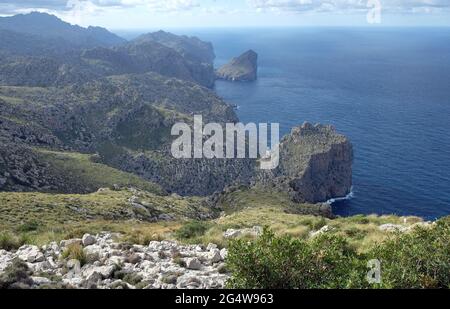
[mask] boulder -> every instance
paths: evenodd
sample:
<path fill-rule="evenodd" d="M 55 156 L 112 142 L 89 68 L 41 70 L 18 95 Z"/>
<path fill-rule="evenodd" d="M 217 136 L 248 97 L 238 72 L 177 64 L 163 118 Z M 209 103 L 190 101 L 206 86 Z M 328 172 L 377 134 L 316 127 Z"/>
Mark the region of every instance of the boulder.
<path fill-rule="evenodd" d="M 86 247 L 87 246 L 89 246 L 95 244 L 97 240 L 96 239 L 95 237 L 89 234 L 85 234 L 82 238 L 82 245 Z"/>
<path fill-rule="evenodd" d="M 45 258 L 43 254 L 39 249 L 37 246 L 34 246 L 26 245 L 21 247 L 20 247 L 16 253 L 17 256 L 21 259 L 26 262 L 31 263 L 44 262 Z"/>
<path fill-rule="evenodd" d="M 210 251 L 207 256 L 207 258 L 211 264 L 214 264 L 219 262 L 223 260 L 221 254 L 220 255 L 220 250 L 216 249 L 211 251 Z"/>
<path fill-rule="evenodd" d="M 310 233 L 310 237 L 312 238 L 326 233 L 330 232 L 333 228 L 327 225 L 326 225 L 324 226 L 319 230 L 314 232 L 312 232 Z"/>
<path fill-rule="evenodd" d="M 209 243 L 206 249 L 208 251 L 210 251 L 218 248 L 219 247 L 215 244 L 211 243 Z"/>
<path fill-rule="evenodd" d="M 62 240 L 60 243 L 60 247 L 67 247 L 73 245 L 82 245 L 82 239 L 72 239 L 68 240 Z"/>
<path fill-rule="evenodd" d="M 31 278 L 33 282 L 33 284 L 38 285 L 51 284 L 51 280 L 47 278 L 43 277 L 31 277 Z"/>
<path fill-rule="evenodd" d="M 379 228 L 380 231 L 389 232 L 405 232 L 407 229 L 408 228 L 402 225 L 390 224 L 386 224 L 379 226 Z"/>
<path fill-rule="evenodd" d="M 197 258 L 190 258 L 186 259 L 186 266 L 188 269 L 195 270 L 200 270 L 202 267 L 202 265 L 199 259 Z"/>
<path fill-rule="evenodd" d="M 241 230 L 229 229 L 223 233 L 223 237 L 227 239 L 236 238 L 242 235 L 242 234 Z"/>

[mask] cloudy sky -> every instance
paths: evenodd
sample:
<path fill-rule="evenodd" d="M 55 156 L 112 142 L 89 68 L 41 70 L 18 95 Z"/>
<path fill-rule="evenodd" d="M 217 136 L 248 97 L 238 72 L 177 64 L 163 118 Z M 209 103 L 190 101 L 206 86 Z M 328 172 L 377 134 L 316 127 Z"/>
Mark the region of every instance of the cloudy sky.
<path fill-rule="evenodd" d="M 180 27 L 211 27 L 274 26 L 305 26 L 328 25 L 347 26 L 351 25 L 364 26 L 375 26 L 367 23 L 367 16 L 371 9 L 381 5 L 381 26 L 450 26 L 450 0 L 0 0 L 0 15 L 9 15 L 34 11 L 40 11 L 54 14 L 69 22 L 83 26 L 96 25 L 107 27 L 111 29 L 134 29 Z"/>

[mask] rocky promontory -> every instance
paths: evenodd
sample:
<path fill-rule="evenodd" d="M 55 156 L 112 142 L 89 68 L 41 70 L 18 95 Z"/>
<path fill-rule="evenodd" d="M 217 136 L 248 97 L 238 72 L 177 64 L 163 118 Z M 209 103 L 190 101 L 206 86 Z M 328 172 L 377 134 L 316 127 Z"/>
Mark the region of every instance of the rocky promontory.
<path fill-rule="evenodd" d="M 259 182 L 277 186 L 283 190 L 289 192 L 293 200 L 299 203 L 321 203 L 333 198 L 344 197 L 351 193 L 352 179 L 353 147 L 347 137 L 336 132 L 335 127 L 316 124 L 304 123 L 303 125 L 292 129 L 291 133 L 282 139 L 280 145 L 280 165 L 274 170 L 260 172 L 257 176 Z"/>
<path fill-rule="evenodd" d="M 258 58 L 258 54 L 251 49 L 240 56 L 231 60 L 228 64 L 226 64 L 216 71 L 216 75 L 218 79 L 221 79 L 233 81 L 255 81 L 257 78 L 258 63 L 257 65 Z"/>

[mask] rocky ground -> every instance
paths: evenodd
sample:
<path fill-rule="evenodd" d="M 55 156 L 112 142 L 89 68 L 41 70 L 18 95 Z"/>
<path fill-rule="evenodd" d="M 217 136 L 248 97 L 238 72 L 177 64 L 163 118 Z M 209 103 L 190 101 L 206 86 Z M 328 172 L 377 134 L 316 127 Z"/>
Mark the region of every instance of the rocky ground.
<path fill-rule="evenodd" d="M 167 241 L 153 241 L 147 246 L 126 244 L 115 241 L 117 235 L 106 233 L 94 236 L 87 234 L 81 239 L 74 239 L 51 243 L 42 247 L 27 245 L 21 247 L 15 252 L 0 250 L 0 284 L 5 284 L 1 278 L 11 276 L 20 259 L 26 263 L 21 265 L 28 268 L 27 278 L 20 278 L 16 284 L 23 288 L 42 288 L 49 287 L 72 288 L 127 289 L 143 288 L 148 289 L 170 289 L 179 288 L 184 289 L 197 288 L 201 289 L 216 288 L 224 288 L 228 275 L 223 261 L 227 254 L 227 249 L 220 250 L 214 243 L 207 246 L 195 245 L 181 245 L 175 242 Z"/>

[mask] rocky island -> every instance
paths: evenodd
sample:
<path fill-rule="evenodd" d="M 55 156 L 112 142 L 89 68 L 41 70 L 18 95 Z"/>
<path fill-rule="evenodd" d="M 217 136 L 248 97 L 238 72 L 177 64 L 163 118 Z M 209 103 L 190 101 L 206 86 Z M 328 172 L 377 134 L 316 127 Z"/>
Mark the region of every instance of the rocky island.
<path fill-rule="evenodd" d="M 233 59 L 228 63 L 223 66 L 216 71 L 216 75 L 218 79 L 221 79 L 233 81 L 254 81 L 257 79 L 258 63 L 257 65 L 258 57 L 257 53 L 252 50 L 249 50 L 238 57 Z"/>

